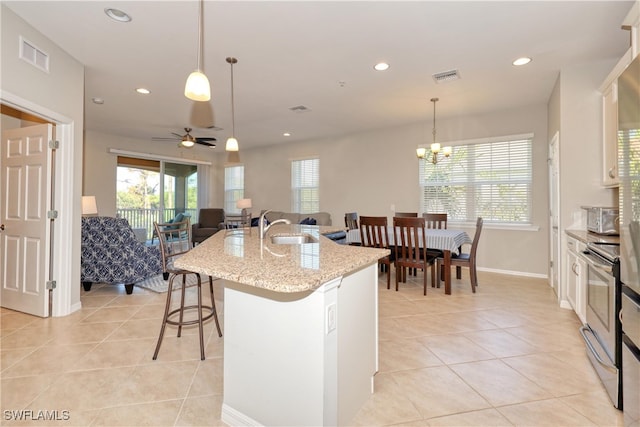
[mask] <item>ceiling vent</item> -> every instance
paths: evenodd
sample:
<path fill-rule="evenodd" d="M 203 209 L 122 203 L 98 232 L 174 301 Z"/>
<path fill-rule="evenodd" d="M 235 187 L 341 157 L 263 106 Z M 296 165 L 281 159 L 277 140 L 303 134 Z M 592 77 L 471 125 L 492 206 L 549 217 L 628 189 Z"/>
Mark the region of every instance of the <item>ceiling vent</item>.
<path fill-rule="evenodd" d="M 33 65 L 43 71 L 49 73 L 49 55 L 35 46 L 34 44 L 26 40 L 21 36 L 20 39 L 20 44 L 19 57 L 29 63 Z"/>
<path fill-rule="evenodd" d="M 300 105 L 292 107 L 289 108 L 291 111 L 299 113 L 311 111 L 312 110 L 303 105 Z"/>
<path fill-rule="evenodd" d="M 433 79 L 434 79 L 436 83 L 442 83 L 456 80 L 460 79 L 460 74 L 459 76 L 458 70 L 450 70 L 444 72 L 433 74 Z"/>

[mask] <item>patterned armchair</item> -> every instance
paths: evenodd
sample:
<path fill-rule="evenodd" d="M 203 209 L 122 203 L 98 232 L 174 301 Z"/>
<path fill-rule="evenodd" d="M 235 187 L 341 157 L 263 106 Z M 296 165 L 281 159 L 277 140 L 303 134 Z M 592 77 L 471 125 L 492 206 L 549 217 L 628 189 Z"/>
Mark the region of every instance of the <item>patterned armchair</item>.
<path fill-rule="evenodd" d="M 159 246 L 147 246 L 136 239 L 135 235 L 128 222 L 125 218 L 102 217 L 82 217 L 81 273 L 81 280 L 85 291 L 90 291 L 92 283 L 125 284 L 126 294 L 131 294 L 133 290 L 133 285 L 149 277 L 163 272 Z"/>

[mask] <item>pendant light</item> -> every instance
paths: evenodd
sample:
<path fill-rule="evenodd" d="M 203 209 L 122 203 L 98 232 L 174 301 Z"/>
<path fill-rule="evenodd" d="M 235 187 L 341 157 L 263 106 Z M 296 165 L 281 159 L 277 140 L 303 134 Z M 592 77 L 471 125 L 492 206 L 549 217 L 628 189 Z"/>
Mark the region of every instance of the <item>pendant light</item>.
<path fill-rule="evenodd" d="M 203 43 L 203 0 L 200 0 L 199 5 L 198 28 L 198 40 L 197 63 L 197 69 L 190 74 L 186 82 L 184 95 L 189 99 L 196 101 L 209 101 L 211 97 L 210 90 L 210 85 L 208 80 L 202 69 Z"/>
<path fill-rule="evenodd" d="M 431 98 L 431 102 L 433 103 L 433 128 L 432 132 L 433 136 L 433 141 L 430 146 L 431 158 L 431 163 L 437 164 L 438 160 L 438 155 L 441 151 L 441 147 L 440 143 L 436 142 L 436 103 L 440 98 Z M 428 154 L 426 148 L 422 147 L 416 148 L 416 154 L 418 158 L 423 159 L 428 159 Z M 443 147 L 442 150 L 445 157 L 449 157 L 452 151 L 450 147 Z"/>
<path fill-rule="evenodd" d="M 236 58 L 232 57 L 227 57 L 226 62 L 230 64 L 231 70 L 231 105 L 232 127 L 232 136 L 226 140 L 226 144 L 225 151 L 239 151 L 238 141 L 235 137 L 235 122 L 234 99 L 234 88 L 233 69 L 233 65 L 238 62 Z"/>

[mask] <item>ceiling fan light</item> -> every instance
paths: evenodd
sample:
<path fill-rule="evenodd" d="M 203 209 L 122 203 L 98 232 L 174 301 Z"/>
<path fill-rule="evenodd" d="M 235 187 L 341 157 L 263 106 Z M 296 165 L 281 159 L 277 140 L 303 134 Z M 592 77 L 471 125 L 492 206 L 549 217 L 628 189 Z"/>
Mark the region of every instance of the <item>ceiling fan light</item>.
<path fill-rule="evenodd" d="M 239 148 L 237 139 L 235 137 L 231 137 L 227 139 L 226 144 L 225 150 L 228 151 L 239 151 Z"/>
<path fill-rule="evenodd" d="M 184 95 L 188 98 L 195 101 L 209 101 L 211 98 L 210 85 L 207 77 L 200 70 L 196 70 L 190 74 L 186 82 Z"/>
<path fill-rule="evenodd" d="M 184 147 L 190 148 L 194 146 L 194 141 L 187 139 L 181 141 L 181 145 Z"/>

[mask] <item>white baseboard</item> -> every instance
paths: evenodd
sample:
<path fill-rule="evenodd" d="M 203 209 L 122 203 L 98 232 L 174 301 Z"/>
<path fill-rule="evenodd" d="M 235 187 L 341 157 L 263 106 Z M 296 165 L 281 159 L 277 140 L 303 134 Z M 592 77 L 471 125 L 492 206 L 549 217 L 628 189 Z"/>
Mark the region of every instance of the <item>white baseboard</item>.
<path fill-rule="evenodd" d="M 489 272 L 516 276 L 536 278 L 545 279 L 549 279 L 548 274 L 540 274 L 528 272 L 524 272 L 498 269 L 484 268 L 477 267 L 477 271 Z"/>
<path fill-rule="evenodd" d="M 230 426 L 262 426 L 262 424 L 240 412 L 223 403 L 221 411 L 221 420 L 225 423 Z"/>

